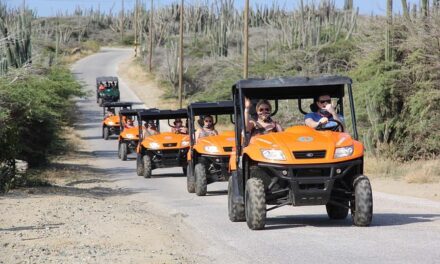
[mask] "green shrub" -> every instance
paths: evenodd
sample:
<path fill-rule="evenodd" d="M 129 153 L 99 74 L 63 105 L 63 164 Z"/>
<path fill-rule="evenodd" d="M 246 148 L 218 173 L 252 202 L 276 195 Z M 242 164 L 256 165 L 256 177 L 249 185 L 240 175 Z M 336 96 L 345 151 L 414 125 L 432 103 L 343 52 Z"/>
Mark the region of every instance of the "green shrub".
<path fill-rule="evenodd" d="M 81 87 L 74 79 L 68 69 L 60 68 L 55 68 L 48 71 L 46 76 L 31 75 L 12 83 L 8 80 L 4 79 L 0 79 L 0 123 L 5 124 L 0 127 L 0 147 L 2 150 L 0 156 L 0 161 L 11 159 L 19 159 L 27 161 L 30 167 L 34 167 L 45 163 L 49 153 L 54 150 L 54 146 L 60 141 L 61 126 L 68 120 L 68 111 L 72 103 L 68 100 L 73 96 L 82 96 Z"/>

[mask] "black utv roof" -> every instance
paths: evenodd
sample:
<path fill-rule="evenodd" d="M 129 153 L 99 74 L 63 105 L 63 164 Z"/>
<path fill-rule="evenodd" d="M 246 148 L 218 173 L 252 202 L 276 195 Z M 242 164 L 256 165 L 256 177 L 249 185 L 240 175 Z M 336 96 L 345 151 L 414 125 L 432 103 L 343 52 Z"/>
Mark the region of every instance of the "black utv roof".
<path fill-rule="evenodd" d="M 107 102 L 102 104 L 103 107 L 129 107 L 133 105 L 133 104 L 137 104 L 139 103 L 129 102 Z"/>
<path fill-rule="evenodd" d="M 123 109 L 119 111 L 119 114 L 123 116 L 136 116 L 139 114 L 137 113 L 146 109 Z"/>
<path fill-rule="evenodd" d="M 284 99 L 307 98 L 313 98 L 322 94 L 328 94 L 333 97 L 344 96 L 344 86 L 347 85 L 352 84 L 352 80 L 348 77 L 340 76 L 325 76 L 323 77 L 310 78 L 308 77 L 285 77 L 263 80 L 265 79 L 253 79 L 241 80 L 232 86 L 233 94 L 240 89 L 244 96 L 251 98 L 266 99 Z"/>
<path fill-rule="evenodd" d="M 146 110 L 140 111 L 139 110 L 138 115 L 141 120 L 162 120 L 180 118 L 187 118 L 188 116 L 187 111 L 186 109 L 170 110 L 149 109 L 148 109 Z"/>
<path fill-rule="evenodd" d="M 97 83 L 102 82 L 113 81 L 117 82 L 118 81 L 118 77 L 110 76 L 99 76 L 101 77 L 97 77 L 96 80 Z"/>
<path fill-rule="evenodd" d="M 201 102 L 191 103 L 188 107 L 188 113 L 194 115 L 194 116 L 203 115 L 216 115 L 233 114 L 234 112 L 234 106 L 232 101 L 220 101 L 218 102 Z"/>

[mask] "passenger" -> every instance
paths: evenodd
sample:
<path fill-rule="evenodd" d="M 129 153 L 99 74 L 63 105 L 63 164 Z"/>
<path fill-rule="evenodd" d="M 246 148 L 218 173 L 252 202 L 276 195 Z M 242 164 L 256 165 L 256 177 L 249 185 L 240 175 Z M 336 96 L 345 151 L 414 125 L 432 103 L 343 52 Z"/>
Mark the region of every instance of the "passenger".
<path fill-rule="evenodd" d="M 154 121 L 150 120 L 149 122 L 148 120 L 146 127 L 144 125 L 143 134 L 143 138 L 150 136 L 159 134 L 159 131 L 158 133 L 156 125 Z"/>
<path fill-rule="evenodd" d="M 129 118 L 128 117 L 125 123 L 125 128 L 133 128 L 135 127 L 133 119 Z"/>
<path fill-rule="evenodd" d="M 218 131 L 215 129 L 212 116 L 208 115 L 203 118 L 203 127 L 199 128 L 195 133 L 195 137 L 197 143 L 198 139 L 209 136 L 218 135 Z"/>
<path fill-rule="evenodd" d="M 180 118 L 176 118 L 173 124 L 174 124 L 174 127 L 171 128 L 171 130 L 173 133 L 180 134 L 187 134 L 188 132 L 187 128 L 184 126 L 182 120 Z"/>
<path fill-rule="evenodd" d="M 256 107 L 256 111 L 258 116 L 258 120 L 252 120 L 249 114 L 249 110 L 252 104 L 249 98 L 245 98 L 245 117 L 246 131 L 251 133 L 251 136 L 262 134 L 266 134 L 270 132 L 279 132 L 283 131 L 283 129 L 278 122 L 274 121 L 271 117 L 272 108 L 270 103 L 266 100 L 261 100 L 257 103 Z"/>
<path fill-rule="evenodd" d="M 324 94 L 314 99 L 314 105 L 311 106 L 312 110 L 314 107 L 316 110 L 310 113 L 306 114 L 304 118 L 306 125 L 312 128 L 317 128 L 318 126 L 325 125 L 329 124 L 329 122 L 334 121 L 338 121 L 343 124 L 343 117 L 337 113 L 334 107 L 331 102 L 331 96 L 327 94 Z"/>

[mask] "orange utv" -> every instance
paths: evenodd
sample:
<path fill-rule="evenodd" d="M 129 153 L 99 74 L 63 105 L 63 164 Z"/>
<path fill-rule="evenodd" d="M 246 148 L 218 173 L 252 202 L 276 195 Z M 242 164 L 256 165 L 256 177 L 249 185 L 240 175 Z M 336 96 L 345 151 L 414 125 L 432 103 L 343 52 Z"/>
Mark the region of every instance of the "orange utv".
<path fill-rule="evenodd" d="M 103 107 L 103 111 L 102 132 L 102 138 L 108 140 L 111 135 L 119 135 L 120 131 L 120 117 L 118 113 L 120 110 L 127 109 L 132 109 L 133 103 L 129 102 L 109 102 L 103 104 L 102 109 Z"/>
<path fill-rule="evenodd" d="M 137 120 L 139 111 L 143 111 L 140 109 L 127 109 L 119 111 L 120 127 L 120 133 L 118 139 L 119 142 L 118 147 L 118 157 L 123 161 L 127 160 L 128 154 L 135 153 L 136 148 L 138 144 L 139 138 L 139 129 L 138 125 L 133 124 L 138 124 Z"/>
<path fill-rule="evenodd" d="M 160 132 L 160 120 L 168 120 L 168 127 L 173 128 L 169 121 L 172 119 L 187 119 L 187 112 L 185 109 L 173 110 L 167 110 L 149 109 L 138 112 L 139 142 L 136 150 L 137 154 L 137 174 L 146 178 L 150 178 L 154 169 L 159 168 L 182 167 L 184 174 L 186 174 L 187 162 L 187 154 L 189 147 L 189 136 L 185 134 L 169 132 Z M 147 130 L 147 126 L 153 122 L 157 129 L 157 134 L 152 133 Z"/>
<path fill-rule="evenodd" d="M 196 139 L 195 134 L 197 127 L 203 127 L 203 117 L 209 115 L 214 118 L 214 124 L 217 123 L 219 115 L 226 115 L 230 117 L 231 123 L 234 110 L 232 101 L 221 101 L 223 102 L 203 103 L 193 103 L 188 106 L 190 144 L 190 148 L 188 157 L 187 180 L 187 189 L 189 193 L 195 193 L 199 196 L 204 196 L 207 192 L 207 185 L 214 182 L 223 181 L 227 181 L 230 175 L 228 168 L 229 160 L 235 141 L 234 132 L 230 131 L 218 132 L 220 134 Z"/>
<path fill-rule="evenodd" d="M 230 161 L 231 176 L 228 187 L 228 213 L 231 221 L 246 221 L 249 228 L 255 230 L 264 228 L 268 211 L 287 205 L 299 206 L 324 205 L 329 219 L 345 219 L 350 209 L 353 224 L 357 226 L 369 226 L 372 220 L 373 210 L 372 189 L 368 178 L 364 175 L 363 164 L 364 148 L 362 143 L 358 141 L 354 104 L 352 93 L 352 81 L 349 77 L 330 76 L 315 78 L 297 77 L 266 80 L 251 79 L 238 81 L 232 88 L 236 122 L 235 133 L 236 150 L 232 155 Z M 293 125 L 280 132 L 251 135 L 245 128 L 245 98 L 249 98 L 253 104 L 262 99 L 270 100 L 274 106 L 273 119 L 293 120 L 295 114 L 299 125 Z M 308 113 L 302 109 L 302 105 L 313 98 L 317 98 L 321 95 L 330 95 L 335 104 L 338 115 L 345 116 L 347 131 L 345 131 L 345 125 L 339 122 L 326 127 L 318 126 L 316 130 L 304 125 L 304 115 Z M 296 115 L 293 109 L 298 109 Z"/>

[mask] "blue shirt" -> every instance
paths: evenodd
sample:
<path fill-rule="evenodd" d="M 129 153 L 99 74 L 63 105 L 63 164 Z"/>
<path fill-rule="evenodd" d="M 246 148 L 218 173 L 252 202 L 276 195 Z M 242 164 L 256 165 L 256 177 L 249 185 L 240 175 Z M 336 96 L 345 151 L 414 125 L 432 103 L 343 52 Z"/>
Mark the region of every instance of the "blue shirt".
<path fill-rule="evenodd" d="M 304 120 L 311 118 L 313 121 L 318 122 L 323 116 L 316 112 L 312 112 L 305 115 Z M 325 127 L 332 127 L 336 126 L 335 122 L 330 122 L 326 124 Z M 342 122 L 343 124 L 344 120 L 343 116 L 338 114 L 339 118 Z M 334 121 L 333 115 L 327 118 L 330 121 Z"/>

